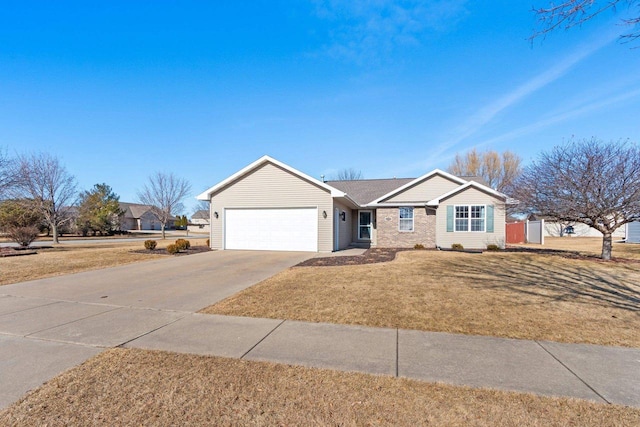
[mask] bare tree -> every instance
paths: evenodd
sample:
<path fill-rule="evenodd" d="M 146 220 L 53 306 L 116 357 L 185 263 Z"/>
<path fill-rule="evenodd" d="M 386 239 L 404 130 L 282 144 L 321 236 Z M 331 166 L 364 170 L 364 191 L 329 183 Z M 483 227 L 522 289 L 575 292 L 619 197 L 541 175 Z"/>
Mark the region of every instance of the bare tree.
<path fill-rule="evenodd" d="M 76 194 L 76 184 L 75 177 L 67 172 L 66 168 L 61 164 L 58 158 L 46 153 L 36 153 L 18 156 L 17 161 L 16 178 L 17 182 L 16 189 L 20 197 L 32 199 L 36 207 L 43 215 L 45 222 L 52 232 L 54 243 L 59 243 L 58 228 L 73 219 L 73 215 L 69 215 L 69 211 L 75 200 Z"/>
<path fill-rule="evenodd" d="M 545 227 L 550 235 L 554 236 L 563 237 L 567 234 L 575 234 L 574 226 L 576 225 L 576 221 L 566 221 L 556 220 L 555 218 L 551 218 L 551 221 L 545 221 Z M 574 232 L 570 232 L 571 229 Z"/>
<path fill-rule="evenodd" d="M 463 155 L 457 154 L 447 170 L 451 173 L 458 176 L 474 176 L 481 177 L 487 185 L 496 190 L 502 192 L 508 192 L 513 181 L 518 177 L 521 172 L 521 161 L 520 157 L 510 151 L 506 151 L 501 154 L 495 151 L 489 150 L 479 154 L 475 148 Z"/>
<path fill-rule="evenodd" d="M 557 3 L 552 3 L 547 7 L 532 9 L 543 27 L 532 35 L 531 39 L 542 36 L 559 28 L 566 29 L 581 25 L 603 12 L 608 10 L 617 11 L 618 7 L 625 5 L 630 9 L 635 6 L 640 6 L 640 0 L 567 0 Z M 629 33 L 621 35 L 621 39 L 628 41 L 635 40 L 640 38 L 640 31 L 636 27 L 640 22 L 640 17 L 636 16 L 628 19 L 621 19 L 623 23 L 633 29 Z"/>
<path fill-rule="evenodd" d="M 193 210 L 194 214 L 199 211 L 203 210 L 209 212 L 210 208 L 210 201 L 208 200 L 199 200 Z"/>
<path fill-rule="evenodd" d="M 11 189 L 16 183 L 15 176 L 16 176 L 14 168 L 15 165 L 13 160 L 9 158 L 4 149 L 0 148 L 0 200 L 5 199 Z"/>
<path fill-rule="evenodd" d="M 346 168 L 341 170 L 337 172 L 336 180 L 342 181 L 355 180 L 361 180 L 363 179 L 363 175 L 361 171 L 353 168 Z"/>
<path fill-rule="evenodd" d="M 583 223 L 603 233 L 602 259 L 607 260 L 611 259 L 612 242 L 612 232 L 629 222 L 640 220 L 640 147 L 625 141 L 603 143 L 595 138 L 556 147 L 550 152 L 543 152 L 537 161 L 532 162 L 515 183 L 513 196 L 520 200 L 520 206 L 524 211 L 554 218 L 559 221 Z"/>
<path fill-rule="evenodd" d="M 138 198 L 140 203 L 151 206 L 151 211 L 161 224 L 162 234 L 162 239 L 166 238 L 165 233 L 166 225 L 172 217 L 172 213 L 176 213 L 183 208 L 182 201 L 191 190 L 190 184 L 185 180 L 175 177 L 172 173 L 166 174 L 161 172 L 157 172 L 148 178 L 148 182 L 138 193 Z"/>

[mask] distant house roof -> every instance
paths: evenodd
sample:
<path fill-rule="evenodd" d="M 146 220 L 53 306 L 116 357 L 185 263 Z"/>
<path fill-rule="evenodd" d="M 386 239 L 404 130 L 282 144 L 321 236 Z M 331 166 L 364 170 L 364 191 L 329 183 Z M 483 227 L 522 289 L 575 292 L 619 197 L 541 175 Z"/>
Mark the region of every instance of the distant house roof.
<path fill-rule="evenodd" d="M 198 210 L 193 214 L 191 218 L 194 219 L 204 219 L 208 220 L 209 218 L 209 212 L 206 210 Z"/>
<path fill-rule="evenodd" d="M 327 184 L 345 193 L 360 205 L 365 205 L 374 200 L 414 180 L 414 178 L 394 178 L 390 179 L 374 179 L 326 181 Z"/>
<path fill-rule="evenodd" d="M 78 216 L 79 208 L 78 206 L 65 206 L 60 209 L 60 211 L 65 215 L 67 215 L 72 217 L 76 217 Z"/>
<path fill-rule="evenodd" d="M 119 202 L 120 209 L 124 211 L 124 217 L 133 218 L 141 218 L 145 213 L 151 209 L 152 206 L 133 203 L 123 202 Z"/>
<path fill-rule="evenodd" d="M 152 206 L 148 205 L 133 203 L 123 202 L 119 202 L 120 208 L 124 212 L 123 216 L 126 218 L 141 218 L 143 215 L 151 210 Z M 176 219 L 173 215 L 169 219 Z"/>

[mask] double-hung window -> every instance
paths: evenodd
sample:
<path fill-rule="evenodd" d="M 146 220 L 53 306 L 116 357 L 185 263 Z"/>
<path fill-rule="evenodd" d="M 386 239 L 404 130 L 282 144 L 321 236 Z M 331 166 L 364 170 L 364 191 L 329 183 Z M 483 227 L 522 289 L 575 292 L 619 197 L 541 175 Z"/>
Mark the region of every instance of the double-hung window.
<path fill-rule="evenodd" d="M 410 232 L 414 231 L 414 211 L 413 207 L 399 207 L 399 231 Z"/>
<path fill-rule="evenodd" d="M 463 205 L 459 206 L 455 206 L 455 231 L 461 231 L 484 232 L 486 227 L 486 209 L 485 205 Z"/>
<path fill-rule="evenodd" d="M 469 231 L 469 206 L 455 206 L 455 231 Z"/>
<path fill-rule="evenodd" d="M 470 206 L 471 211 L 470 226 L 470 231 L 485 232 L 485 205 L 476 205 L 474 206 Z"/>

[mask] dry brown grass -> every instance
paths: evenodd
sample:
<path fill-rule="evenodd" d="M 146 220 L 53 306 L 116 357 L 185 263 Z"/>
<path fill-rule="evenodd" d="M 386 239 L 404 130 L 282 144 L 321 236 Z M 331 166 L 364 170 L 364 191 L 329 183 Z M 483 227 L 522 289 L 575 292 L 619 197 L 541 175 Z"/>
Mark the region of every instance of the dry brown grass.
<path fill-rule="evenodd" d="M 112 349 L 48 382 L 0 414 L 0 424 L 13 426 L 122 425 L 383 425 L 561 426 L 631 426 L 640 424 L 640 409 L 562 398 L 543 397 L 527 394 L 435 384 L 396 378 L 219 358 L 125 349 Z"/>
<path fill-rule="evenodd" d="M 585 255 L 600 257 L 602 248 L 602 238 L 596 237 L 546 237 L 544 246 L 533 244 L 513 245 L 511 246 L 525 247 L 535 249 L 549 249 L 569 251 L 575 251 Z M 612 257 L 617 258 L 635 259 L 640 260 L 640 244 L 613 243 Z"/>
<path fill-rule="evenodd" d="M 143 241 L 135 242 L 117 242 L 105 244 L 58 245 L 50 249 L 37 249 L 37 255 L 20 256 L 0 258 L 0 286 L 13 283 L 72 273 L 109 267 L 153 259 L 162 256 L 163 250 L 168 244 L 173 243 L 176 239 L 158 240 L 158 250 L 144 254 L 130 252 L 137 249 L 144 249 Z"/>
<path fill-rule="evenodd" d="M 591 260 L 566 258 L 562 256 L 527 253 L 486 252 L 482 254 L 430 251 L 400 252 L 394 262 L 377 264 L 328 267 L 298 267 L 287 270 L 202 311 L 207 313 L 361 325 L 565 342 L 640 347 L 640 263 L 607 263 Z"/>

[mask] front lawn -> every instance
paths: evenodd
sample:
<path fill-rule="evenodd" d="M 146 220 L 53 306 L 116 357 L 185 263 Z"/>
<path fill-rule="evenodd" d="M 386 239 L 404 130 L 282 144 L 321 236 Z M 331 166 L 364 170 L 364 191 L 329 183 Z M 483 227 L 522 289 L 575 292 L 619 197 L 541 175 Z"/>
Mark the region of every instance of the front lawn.
<path fill-rule="evenodd" d="M 530 244 L 512 245 L 518 247 L 523 247 L 536 250 L 541 250 L 550 249 L 556 251 L 565 251 L 571 253 L 578 253 L 588 256 L 600 256 L 602 248 L 602 238 L 598 237 L 574 237 L 567 236 L 563 237 L 545 237 L 544 245 Z M 620 259 L 631 259 L 640 260 L 640 244 L 627 244 L 614 240 L 612 251 L 612 257 Z"/>
<path fill-rule="evenodd" d="M 153 259 L 167 255 L 166 246 L 175 243 L 175 239 L 157 240 L 158 245 L 155 251 L 145 251 L 143 241 L 133 242 L 118 242 L 115 238 L 113 243 L 61 244 L 47 249 L 35 248 L 37 254 L 26 256 L 0 257 L 0 285 L 4 285 L 19 282 L 110 267 Z M 204 245 L 199 241 L 193 241 L 194 245 Z"/>
<path fill-rule="evenodd" d="M 294 267 L 201 311 L 205 313 L 361 325 L 564 342 L 640 347 L 640 262 L 602 262 L 598 260 L 566 257 L 564 253 L 556 254 L 489 252 L 479 254 L 433 251 L 408 251 L 399 253 L 395 261 L 377 264 L 323 267 Z"/>
<path fill-rule="evenodd" d="M 324 425 L 378 425 L 401 426 L 423 425 L 478 426 L 630 426 L 640 424 L 640 409 L 565 398 L 554 398 L 484 389 L 476 389 L 387 377 L 249 361 L 128 349 L 111 349 L 53 379 L 1 413 L 0 424 L 13 426 L 140 425 L 167 426 L 190 425 L 282 425 L 301 426 Z"/>

